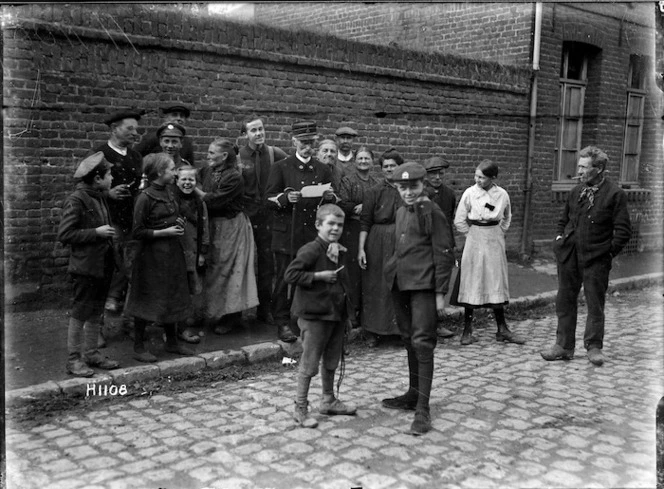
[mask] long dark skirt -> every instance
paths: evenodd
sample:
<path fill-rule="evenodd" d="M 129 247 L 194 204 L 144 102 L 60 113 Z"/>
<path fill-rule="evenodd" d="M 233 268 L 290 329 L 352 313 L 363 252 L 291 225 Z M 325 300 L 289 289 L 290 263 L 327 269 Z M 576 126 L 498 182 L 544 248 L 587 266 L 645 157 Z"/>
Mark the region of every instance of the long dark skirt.
<path fill-rule="evenodd" d="M 399 331 L 396 321 L 392 300 L 391 291 L 384 276 L 383 270 L 385 262 L 392 256 L 395 246 L 395 224 L 374 224 L 371 228 L 367 238 L 366 245 L 367 268 L 363 271 L 362 280 L 362 326 L 366 331 L 382 335 L 398 335 Z"/>
<path fill-rule="evenodd" d="M 349 288 L 350 298 L 356 313 L 356 318 L 351 318 L 351 320 L 359 319 L 362 309 L 362 272 L 357 259 L 360 229 L 360 224 L 359 220 L 350 218 L 346 220 L 344 227 L 344 231 L 341 243 L 348 249 L 345 262 L 349 278 Z"/>
<path fill-rule="evenodd" d="M 187 276 L 187 271 L 183 249 L 178 237 L 169 237 L 150 240 L 144 240 L 141 244 L 136 256 L 131 276 L 131 284 L 125 314 L 149 321 L 163 323 L 172 323 L 185 320 L 193 313 Z"/>

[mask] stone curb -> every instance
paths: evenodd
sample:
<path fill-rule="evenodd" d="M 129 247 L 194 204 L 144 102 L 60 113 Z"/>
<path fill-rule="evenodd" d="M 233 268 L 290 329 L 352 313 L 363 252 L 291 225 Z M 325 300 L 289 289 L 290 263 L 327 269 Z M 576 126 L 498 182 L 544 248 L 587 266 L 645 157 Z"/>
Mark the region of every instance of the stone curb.
<path fill-rule="evenodd" d="M 73 378 L 60 381 L 51 381 L 5 392 L 5 405 L 9 406 L 36 400 L 44 400 L 59 396 L 85 396 L 91 385 L 100 386 L 122 385 L 181 373 L 193 373 L 207 368 L 218 369 L 232 365 L 254 364 L 292 355 L 293 346 L 276 341 L 245 346 L 239 350 L 226 350 L 202 353 L 195 356 L 166 360 L 153 364 L 122 368 L 97 375 L 93 378 Z M 662 284 L 664 272 L 643 275 L 613 280 L 609 284 L 608 293 Z M 510 307 L 525 308 L 538 307 L 555 302 L 556 290 L 533 295 L 516 298 L 510 301 Z M 463 317 L 463 307 L 448 308 L 448 317 Z M 580 294 L 579 300 L 583 300 L 583 294 Z"/>

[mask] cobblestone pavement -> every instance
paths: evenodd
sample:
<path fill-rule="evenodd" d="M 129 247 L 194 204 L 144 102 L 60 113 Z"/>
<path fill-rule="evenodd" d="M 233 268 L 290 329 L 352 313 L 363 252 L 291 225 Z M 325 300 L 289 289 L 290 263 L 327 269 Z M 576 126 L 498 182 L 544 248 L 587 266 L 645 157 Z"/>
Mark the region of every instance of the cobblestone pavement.
<path fill-rule="evenodd" d="M 348 358 L 341 397 L 359 405 L 356 417 L 328 417 L 317 414 L 318 429 L 295 428 L 291 419 L 296 371 L 288 366 L 254 378 L 172 395 L 155 395 L 150 398 L 93 403 L 89 410 L 78 411 L 35 427 L 10 422 L 7 428 L 8 488 L 130 488 L 224 488 L 350 489 L 540 487 L 655 487 L 655 408 L 664 391 L 662 376 L 662 288 L 654 287 L 610 297 L 607 303 L 607 332 L 605 340 L 606 365 L 597 368 L 589 363 L 581 346 L 582 327 L 577 333 L 577 354 L 573 361 L 547 363 L 539 355 L 539 349 L 554 342 L 555 318 L 550 316 L 512 323 L 512 329 L 529 336 L 526 346 L 496 343 L 493 326 L 478 330 L 480 342 L 461 348 L 458 337 L 440 344 L 436 351 L 436 368 L 431 406 L 434 431 L 419 438 L 408 433 L 413 414 L 383 409 L 380 400 L 406 390 L 405 353 L 396 347 L 386 347 Z M 310 402 L 317 407 L 321 383 L 317 376 L 310 391 Z"/>

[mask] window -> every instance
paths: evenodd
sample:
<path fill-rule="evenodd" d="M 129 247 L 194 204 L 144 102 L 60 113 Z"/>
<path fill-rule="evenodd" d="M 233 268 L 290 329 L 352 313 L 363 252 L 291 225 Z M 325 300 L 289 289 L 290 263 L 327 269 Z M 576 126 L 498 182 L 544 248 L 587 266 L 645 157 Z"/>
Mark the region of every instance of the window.
<path fill-rule="evenodd" d="M 583 44 L 574 42 L 565 42 L 563 46 L 563 54 L 561 63 L 560 82 L 560 102 L 557 137 L 555 150 L 554 181 L 561 182 L 574 183 L 572 177 L 576 175 L 577 159 L 578 152 L 581 148 L 581 140 L 583 128 L 583 119 L 585 95 L 587 84 L 588 56 Z"/>
<path fill-rule="evenodd" d="M 646 57 L 637 55 L 631 55 L 627 80 L 627 98 L 622 161 L 620 171 L 620 183 L 638 183 L 638 177 L 644 116 L 646 66 Z"/>

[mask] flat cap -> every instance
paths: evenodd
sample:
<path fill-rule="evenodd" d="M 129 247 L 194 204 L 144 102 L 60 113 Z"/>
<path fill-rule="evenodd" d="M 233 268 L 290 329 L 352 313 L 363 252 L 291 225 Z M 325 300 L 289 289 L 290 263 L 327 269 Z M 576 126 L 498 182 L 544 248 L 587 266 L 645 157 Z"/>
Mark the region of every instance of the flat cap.
<path fill-rule="evenodd" d="M 170 113 L 179 112 L 183 113 L 187 119 L 190 115 L 190 110 L 186 107 L 182 105 L 172 105 L 174 106 L 170 106 L 161 108 L 161 111 L 163 115 Z"/>
<path fill-rule="evenodd" d="M 345 126 L 338 128 L 336 132 L 335 133 L 336 136 L 340 136 L 344 135 L 353 137 L 357 137 L 358 135 L 357 131 L 349 127 Z"/>
<path fill-rule="evenodd" d="M 78 166 L 74 174 L 74 179 L 79 179 L 83 178 L 96 168 L 96 167 L 102 163 L 104 163 L 104 167 L 109 170 L 113 165 L 106 160 L 104 156 L 104 153 L 100 151 L 89 156 L 82 160 Z"/>
<path fill-rule="evenodd" d="M 416 162 L 410 161 L 398 166 L 394 171 L 390 179 L 392 182 L 405 182 L 414 181 L 422 179 L 426 176 L 426 170 L 422 165 Z"/>
<path fill-rule="evenodd" d="M 302 139 L 310 138 L 311 139 L 317 137 L 317 127 L 316 122 L 312 121 L 298 121 L 292 124 L 292 136 Z"/>
<path fill-rule="evenodd" d="M 144 113 L 144 111 L 142 111 L 131 109 L 124 109 L 115 112 L 108 116 L 104 121 L 105 124 L 109 126 L 115 122 L 125 119 L 134 119 L 138 121 Z"/>
<path fill-rule="evenodd" d="M 157 130 L 157 138 L 168 136 L 181 138 L 185 136 L 186 132 L 185 128 L 180 124 L 173 122 L 169 122 L 161 125 Z"/>
<path fill-rule="evenodd" d="M 423 165 L 427 172 L 439 171 L 439 170 L 448 168 L 450 165 L 450 163 L 442 158 L 437 156 L 426 159 Z"/>

